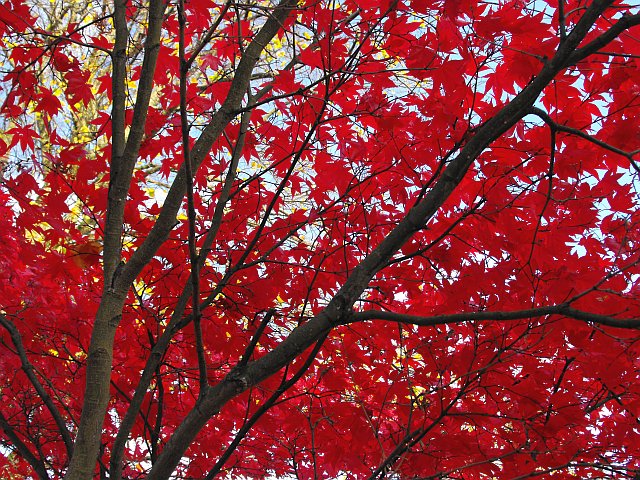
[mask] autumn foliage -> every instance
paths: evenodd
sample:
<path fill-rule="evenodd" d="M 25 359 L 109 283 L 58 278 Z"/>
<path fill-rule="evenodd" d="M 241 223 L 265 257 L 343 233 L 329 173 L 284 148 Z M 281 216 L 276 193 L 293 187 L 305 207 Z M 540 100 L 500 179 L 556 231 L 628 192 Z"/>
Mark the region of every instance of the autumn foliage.
<path fill-rule="evenodd" d="M 0 477 L 5 479 L 332 478 L 410 479 L 640 478 L 640 26 L 640 14 L 634 1 L 602 0 L 246 0 L 120 0 L 107 4 L 84 1 L 5 0 L 0 7 L 0 396 Z"/>

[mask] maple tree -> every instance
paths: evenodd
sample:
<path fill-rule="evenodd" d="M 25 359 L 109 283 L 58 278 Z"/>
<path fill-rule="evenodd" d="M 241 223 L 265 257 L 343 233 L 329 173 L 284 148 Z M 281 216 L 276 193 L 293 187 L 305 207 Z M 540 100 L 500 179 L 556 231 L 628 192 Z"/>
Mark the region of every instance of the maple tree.
<path fill-rule="evenodd" d="M 240 475 L 253 478 L 639 478 L 638 421 L 640 417 L 640 129 L 640 12 L 632 4 L 611 0 L 409 0 L 241 1 L 183 0 L 112 3 L 6 0 L 0 7 L 1 58 L 0 215 L 0 475 L 4 478 L 210 478 Z"/>

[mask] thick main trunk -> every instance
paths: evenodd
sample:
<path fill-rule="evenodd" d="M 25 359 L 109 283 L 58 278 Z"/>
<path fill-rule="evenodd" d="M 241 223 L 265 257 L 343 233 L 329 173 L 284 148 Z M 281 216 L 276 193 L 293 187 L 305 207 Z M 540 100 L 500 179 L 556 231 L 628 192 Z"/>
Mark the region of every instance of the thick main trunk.
<path fill-rule="evenodd" d="M 88 480 L 94 477 L 96 462 L 99 452 L 103 424 L 110 397 L 110 386 L 113 351 L 114 335 L 122 314 L 125 296 L 117 295 L 110 291 L 106 291 L 97 312 L 87 359 L 87 373 L 85 393 L 81 418 L 77 436 L 75 442 L 74 453 L 64 480 Z"/>

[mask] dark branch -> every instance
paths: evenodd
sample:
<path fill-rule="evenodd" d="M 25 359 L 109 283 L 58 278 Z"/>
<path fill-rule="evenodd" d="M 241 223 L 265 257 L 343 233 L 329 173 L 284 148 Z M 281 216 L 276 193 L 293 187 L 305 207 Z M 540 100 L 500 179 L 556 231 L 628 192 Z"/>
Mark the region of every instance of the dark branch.
<path fill-rule="evenodd" d="M 626 329 L 636 329 L 640 327 L 640 319 L 635 318 L 623 319 L 583 311 L 575 309 L 566 304 L 555 305 L 514 311 L 501 311 L 493 312 L 489 311 L 473 312 L 428 316 L 412 315 L 386 311 L 370 310 L 355 313 L 345 324 L 375 320 L 390 321 L 405 324 L 423 326 L 431 326 L 462 323 L 470 321 L 507 321 L 527 319 L 552 315 L 558 315 L 591 323 Z"/>
<path fill-rule="evenodd" d="M 275 310 L 271 309 L 265 315 L 253 336 L 250 342 L 242 356 L 236 367 L 237 369 L 242 370 L 246 366 L 254 351 L 262 335 L 262 334 L 273 317 L 275 313 Z"/>
<path fill-rule="evenodd" d="M 326 338 L 326 336 L 318 341 L 301 367 L 290 379 L 286 380 L 286 375 L 283 379 L 279 387 L 273 393 L 240 429 L 230 444 L 206 476 L 206 480 L 212 480 L 221 470 L 224 466 L 226 462 L 237 448 L 242 440 L 259 419 L 274 405 L 281 395 L 294 385 L 305 373 L 309 369 L 320 350 Z"/>
<path fill-rule="evenodd" d="M 574 65 L 588 56 L 597 52 L 617 38 L 620 34 L 634 26 L 640 25 L 640 14 L 634 15 L 625 15 L 607 31 L 593 40 L 583 47 L 577 49 L 566 59 L 564 67 Z"/>
<path fill-rule="evenodd" d="M 189 68 L 185 53 L 185 42 L 186 14 L 184 10 L 184 0 L 179 0 L 178 5 L 179 44 L 180 76 L 179 74 L 180 94 L 180 112 L 182 143 L 186 184 L 188 227 L 188 246 L 190 266 L 190 276 L 192 296 L 192 311 L 199 375 L 199 399 L 205 394 L 208 386 L 206 358 L 201 326 L 200 303 L 200 263 L 196 245 L 197 225 L 194 198 L 194 174 L 190 151 L 190 130 L 187 101 L 188 76 Z"/>
<path fill-rule="evenodd" d="M 537 116 L 552 128 L 558 131 L 570 134 L 584 139 L 605 149 L 623 156 L 628 159 L 632 167 L 640 174 L 640 166 L 633 160 L 633 156 L 637 155 L 640 151 L 638 150 L 628 152 L 613 146 L 594 137 L 578 129 L 559 124 L 552 119 L 548 114 L 538 107 L 531 107 L 530 113 Z"/>
<path fill-rule="evenodd" d="M 28 358 L 22 340 L 22 336 L 13 322 L 7 318 L 4 314 L 0 313 L 0 324 L 8 331 L 21 363 L 21 366 L 27 377 L 35 389 L 38 395 L 49 411 L 56 424 L 64 442 L 68 458 L 71 458 L 73 451 L 73 442 L 70 434 L 67 428 L 66 422 L 55 405 L 51 397 L 35 374 L 35 368 Z"/>
<path fill-rule="evenodd" d="M 48 480 L 49 478 L 47 471 L 44 464 L 41 459 L 39 459 L 32 453 L 28 447 L 18 436 L 5 417 L 0 411 L 0 427 L 13 446 L 14 446 L 18 454 L 24 458 L 34 469 L 40 480 Z"/>

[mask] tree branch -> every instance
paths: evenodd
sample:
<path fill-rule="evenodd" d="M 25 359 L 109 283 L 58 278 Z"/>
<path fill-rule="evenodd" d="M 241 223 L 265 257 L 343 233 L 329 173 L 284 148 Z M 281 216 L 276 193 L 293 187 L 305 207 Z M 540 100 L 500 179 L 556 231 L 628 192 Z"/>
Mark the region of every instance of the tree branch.
<path fill-rule="evenodd" d="M 233 0 L 227 0 L 227 1 L 220 11 L 217 18 L 209 28 L 202 38 L 195 47 L 186 61 L 186 68 L 189 69 L 200 53 L 205 46 L 210 42 L 223 19 L 232 4 Z"/>
<path fill-rule="evenodd" d="M 129 33 L 126 16 L 126 0 L 114 0 L 114 12 L 113 17 L 115 36 L 113 51 L 111 55 L 112 65 L 112 107 L 111 114 L 112 136 L 112 148 L 110 170 L 110 179 L 109 196 L 111 196 L 111 186 L 115 181 L 121 168 L 122 157 L 126 144 L 126 135 L 125 130 L 127 50 Z M 109 268 L 104 268 L 104 284 L 108 285 L 119 260 L 121 244 L 121 234 L 122 224 L 118 220 L 118 216 L 108 210 L 105 225 L 103 257 L 105 266 L 109 264 Z"/>
<path fill-rule="evenodd" d="M 613 0 L 595 0 L 558 49 L 556 55 L 545 64 L 539 74 L 509 103 L 492 118 L 482 125 L 462 149 L 457 157 L 447 166 L 440 179 L 421 201 L 408 212 L 405 217 L 353 271 L 340 289 L 324 309 L 306 323 L 296 328 L 274 349 L 258 359 L 248 364 L 241 382 L 228 376 L 220 383 L 210 388 L 206 397 L 198 409 L 193 409 L 177 428 L 148 476 L 148 480 L 157 480 L 170 474 L 195 436 L 212 416 L 216 414 L 224 404 L 248 388 L 257 384 L 274 374 L 337 325 L 350 322 L 349 318 L 352 314 L 352 306 L 366 288 L 372 278 L 407 241 L 434 215 L 464 177 L 468 169 L 485 148 L 516 124 L 529 110 L 541 92 L 565 66 L 567 59 L 582 40 L 603 11 L 611 4 Z"/>
<path fill-rule="evenodd" d="M 272 13 L 246 49 L 238 65 L 227 96 L 221 107 L 215 114 L 194 145 L 192 152 L 193 171 L 195 173 L 215 142 L 229 122 L 236 116 L 249 85 L 252 71 L 262 52 L 271 40 L 279 31 L 284 21 L 290 14 L 297 4 L 296 0 L 283 0 L 274 8 Z M 117 287 L 125 291 L 164 242 L 173 228 L 176 216 L 186 192 L 186 172 L 182 167 L 178 172 L 174 181 L 166 196 L 163 208 L 148 236 L 141 246 L 135 251 L 123 271 L 121 277 L 117 279 Z"/>
<path fill-rule="evenodd" d="M 152 349 L 126 413 L 122 420 L 113 446 L 111 460 L 111 473 L 117 478 L 121 471 L 123 454 L 129 434 L 135 422 L 136 416 L 143 402 L 149 385 L 175 333 L 190 323 L 192 317 L 183 317 L 189 299 L 192 294 L 192 282 L 187 282 L 179 298 L 166 328 Z M 210 227 L 200 250 L 198 262 L 199 268 L 203 266 L 221 226 L 225 208 L 230 198 L 232 189 L 236 176 L 238 164 L 242 154 L 252 110 L 243 113 L 238 138 L 234 147 L 227 175 L 213 214 Z M 211 294 L 212 298 L 218 295 L 226 285 L 231 276 L 237 270 L 231 269 L 221 280 Z M 210 303 L 205 300 L 199 307 L 202 312 Z"/>
<path fill-rule="evenodd" d="M 187 87 L 189 67 L 185 54 L 185 21 L 184 0 L 179 0 L 178 7 L 180 76 L 179 74 L 181 131 L 186 184 L 188 226 L 188 250 L 191 270 L 190 274 L 192 297 L 192 314 L 196 344 L 196 353 L 198 361 L 199 379 L 199 399 L 205 394 L 208 386 L 206 359 L 204 353 L 204 346 L 200 321 L 200 279 L 199 274 L 200 268 L 196 242 L 197 226 L 194 199 L 194 176 L 193 167 L 190 155 L 190 145 L 189 124 L 187 100 Z"/>
<path fill-rule="evenodd" d="M 26 444 L 19 438 L 15 431 L 8 422 L 5 416 L 0 411 L 0 427 L 9 440 L 15 448 L 18 454 L 22 456 L 33 468 L 40 480 L 49 480 L 49 476 L 46 468 L 42 460 L 37 458 L 30 450 Z"/>
<path fill-rule="evenodd" d="M 7 318 L 5 314 L 0 313 L 0 324 L 8 331 L 21 363 L 22 369 L 52 416 L 64 442 L 68 458 L 71 458 L 73 451 L 73 442 L 65 420 L 42 384 L 34 373 L 35 368 L 28 358 L 23 344 L 21 335 L 14 323 Z"/>
<path fill-rule="evenodd" d="M 273 317 L 275 313 L 275 309 L 271 309 L 265 314 L 251 340 L 237 365 L 236 364 L 236 369 L 243 370 L 246 365 L 251 357 L 262 335 L 262 334 Z"/>
<path fill-rule="evenodd" d="M 422 326 L 431 326 L 462 323 L 470 321 L 507 321 L 527 319 L 552 315 L 558 315 L 591 323 L 626 329 L 636 329 L 640 327 L 640 318 L 622 319 L 605 315 L 595 314 L 575 309 L 566 304 L 555 305 L 514 311 L 495 311 L 466 312 L 460 313 L 429 316 L 420 316 L 386 311 L 370 310 L 355 313 L 344 324 L 375 320 L 391 321 L 403 324 Z"/>
<path fill-rule="evenodd" d="M 640 149 L 629 152 L 620 149 L 598 139 L 578 129 L 557 123 L 543 110 L 537 107 L 531 107 L 530 113 L 537 116 L 553 129 L 579 137 L 588 141 L 605 149 L 623 156 L 628 159 L 632 167 L 640 174 L 640 167 L 633 159 L 634 156 L 640 153 Z"/>
<path fill-rule="evenodd" d="M 607 31 L 593 40 L 583 47 L 576 49 L 566 60 L 564 66 L 567 67 L 575 64 L 592 54 L 597 52 L 617 38 L 620 34 L 634 26 L 640 25 L 640 14 L 634 15 L 626 15 L 621 18 Z"/>
<path fill-rule="evenodd" d="M 116 39 L 117 51 L 114 46 L 114 57 L 118 57 L 114 64 L 113 94 L 114 98 L 112 111 L 113 123 L 113 143 L 109 190 L 109 202 L 105 227 L 104 252 L 104 268 L 105 288 L 114 287 L 114 274 L 121 259 L 121 239 L 124 211 L 135 165 L 145 130 L 146 121 L 152 92 L 165 10 L 167 3 L 162 0 L 150 0 L 147 33 L 144 46 L 144 52 L 133 115 L 128 136 L 124 144 L 126 69 L 126 46 L 128 35 L 126 20 L 126 3 L 117 0 L 115 6 Z M 120 66 L 121 61 L 125 66 Z"/>
<path fill-rule="evenodd" d="M 253 426 L 276 402 L 281 395 L 295 384 L 306 372 L 312 364 L 320 350 L 326 338 L 326 335 L 318 341 L 299 370 L 288 380 L 284 377 L 279 387 L 273 393 L 240 429 L 232 441 L 204 479 L 211 480 L 216 477 L 224 466 L 226 462 L 239 445 L 243 439 Z"/>

